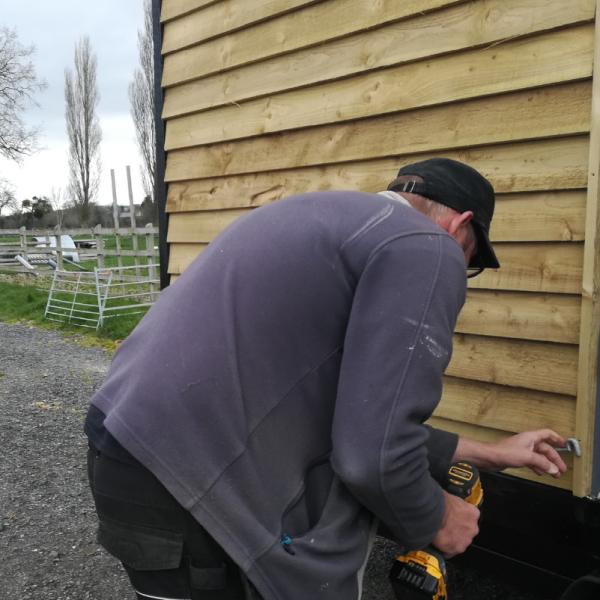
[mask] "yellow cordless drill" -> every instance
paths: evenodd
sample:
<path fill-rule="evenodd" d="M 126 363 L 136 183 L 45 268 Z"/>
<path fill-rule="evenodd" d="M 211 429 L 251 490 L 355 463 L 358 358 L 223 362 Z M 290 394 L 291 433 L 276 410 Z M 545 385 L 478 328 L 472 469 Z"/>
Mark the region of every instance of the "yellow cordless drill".
<path fill-rule="evenodd" d="M 391 583 L 397 600 L 447 600 L 446 571 L 445 559 L 441 553 L 433 548 L 429 547 L 423 550 L 412 551 L 405 554 L 396 556 L 390 575 Z M 443 486 L 448 493 L 458 496 L 476 507 L 480 507 L 483 501 L 483 491 L 478 469 L 473 465 L 467 462 L 456 462 L 449 468 L 446 481 Z"/>

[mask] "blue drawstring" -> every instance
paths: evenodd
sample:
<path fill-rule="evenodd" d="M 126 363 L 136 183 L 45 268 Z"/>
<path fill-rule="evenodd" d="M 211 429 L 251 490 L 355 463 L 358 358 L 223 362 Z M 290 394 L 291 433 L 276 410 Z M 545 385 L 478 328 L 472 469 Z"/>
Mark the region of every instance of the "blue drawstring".
<path fill-rule="evenodd" d="M 280 539 L 280 542 L 286 552 L 291 555 L 295 555 L 295 552 L 291 546 L 293 540 L 292 539 L 289 535 L 283 534 Z"/>

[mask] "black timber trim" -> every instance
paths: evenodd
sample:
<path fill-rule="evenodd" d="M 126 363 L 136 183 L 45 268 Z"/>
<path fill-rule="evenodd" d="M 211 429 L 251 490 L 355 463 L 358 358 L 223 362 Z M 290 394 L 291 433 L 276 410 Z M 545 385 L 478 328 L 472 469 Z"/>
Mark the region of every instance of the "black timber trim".
<path fill-rule="evenodd" d="M 585 498 L 574 497 L 571 492 L 546 485 L 500 474 L 482 473 L 484 495 L 480 533 L 473 545 L 465 554 L 451 561 L 486 572 L 502 573 L 507 582 L 517 584 L 521 587 L 548 591 L 548 598 L 557 598 L 569 583 L 600 569 L 600 502 Z"/>
<path fill-rule="evenodd" d="M 160 20 L 161 10 L 161 0 L 152 0 L 153 41 L 154 49 L 154 74 L 155 120 L 156 166 L 154 190 L 154 197 L 158 207 L 159 243 L 160 269 L 160 284 L 162 290 L 169 285 L 168 265 L 169 259 L 169 247 L 167 243 L 168 221 L 168 215 L 166 211 L 166 191 L 165 174 L 166 164 L 165 141 L 165 126 L 162 119 L 163 101 L 162 79 L 163 65 L 163 60 L 161 51 L 163 27 Z"/>

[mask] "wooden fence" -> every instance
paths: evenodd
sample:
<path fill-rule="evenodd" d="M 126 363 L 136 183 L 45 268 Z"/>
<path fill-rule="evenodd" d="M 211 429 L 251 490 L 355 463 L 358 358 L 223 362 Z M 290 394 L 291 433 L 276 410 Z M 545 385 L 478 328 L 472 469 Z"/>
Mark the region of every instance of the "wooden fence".
<path fill-rule="evenodd" d="M 148 266 L 151 270 L 159 260 L 158 250 L 154 243 L 158 241 L 158 229 L 151 224 L 141 228 L 134 227 L 124 228 L 103 228 L 99 225 L 93 228 L 65 229 L 33 229 L 29 230 L 25 228 L 0 230 L 0 267 L 24 267 L 20 270 L 32 271 L 24 263 L 32 265 L 44 263 L 62 270 L 65 262 L 72 262 L 67 257 L 75 251 L 81 260 L 94 260 L 99 268 L 105 268 L 107 257 L 116 257 L 116 266 L 123 267 L 123 258 L 132 257 L 136 270 Z M 74 240 L 75 248 L 63 246 L 63 235 L 68 235 Z M 124 237 L 131 237 L 133 249 L 127 250 L 122 248 Z M 114 237 L 115 249 L 107 248 L 107 237 Z M 140 238 L 145 239 L 145 248 L 141 250 Z M 14 238 L 18 236 L 18 240 L 1 241 L 9 237 Z M 17 257 L 22 258 L 25 262 L 20 261 Z"/>

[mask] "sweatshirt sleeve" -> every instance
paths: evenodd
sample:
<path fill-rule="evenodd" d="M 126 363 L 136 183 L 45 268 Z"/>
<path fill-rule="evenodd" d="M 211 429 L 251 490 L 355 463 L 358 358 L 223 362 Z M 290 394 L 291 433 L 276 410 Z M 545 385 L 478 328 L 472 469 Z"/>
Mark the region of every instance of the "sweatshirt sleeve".
<path fill-rule="evenodd" d="M 458 442 L 458 435 L 450 432 L 439 430 L 429 426 L 426 426 L 429 436 L 426 443 L 430 472 L 433 478 L 440 484 L 444 482 L 447 476 Z"/>
<path fill-rule="evenodd" d="M 357 499 L 385 523 L 400 544 L 407 548 L 419 548 L 428 544 L 441 526 L 444 510 L 443 492 L 431 475 L 427 448 L 430 431 L 423 424 L 438 404 L 441 394 L 443 373 L 450 359 L 455 322 L 464 302 L 466 283 L 464 260 L 460 247 L 447 235 L 412 234 L 389 241 L 371 255 L 358 281 L 346 334 L 334 417 L 332 463 L 334 469 Z"/>

